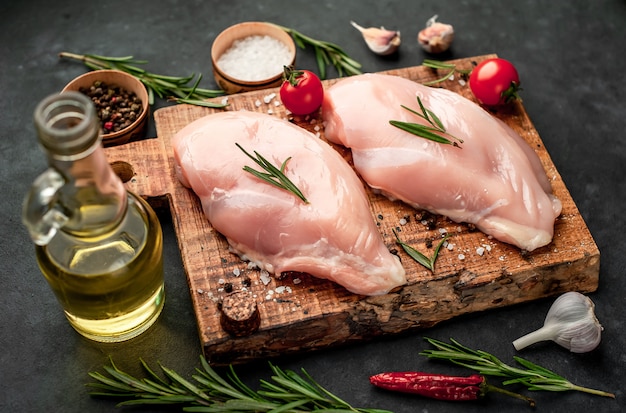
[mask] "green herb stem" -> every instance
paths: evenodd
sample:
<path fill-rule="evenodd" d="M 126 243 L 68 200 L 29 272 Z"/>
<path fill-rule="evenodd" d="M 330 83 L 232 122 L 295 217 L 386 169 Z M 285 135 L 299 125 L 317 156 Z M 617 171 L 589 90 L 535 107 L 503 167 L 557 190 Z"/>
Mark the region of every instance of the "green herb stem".
<path fill-rule="evenodd" d="M 429 258 L 425 255 L 409 245 L 401 241 L 396 231 L 392 230 L 396 238 L 396 242 L 400 245 L 407 254 L 417 262 L 431 271 L 434 271 L 434 267 L 440 250 L 445 241 L 451 236 L 447 234 L 442 239 L 436 247 L 431 258 Z"/>
<path fill-rule="evenodd" d="M 463 140 L 447 132 L 443 124 L 437 115 L 432 111 L 424 106 L 419 96 L 417 96 L 417 101 L 420 108 L 420 112 L 412 109 L 404 105 L 401 105 L 402 108 L 425 120 L 431 126 L 416 123 L 406 122 L 395 120 L 390 120 L 389 123 L 394 126 L 405 131 L 428 140 L 429 140 L 439 143 L 452 145 L 460 148 L 459 143 L 463 143 Z"/>
<path fill-rule="evenodd" d="M 224 91 L 220 90 L 203 89 L 198 87 L 203 75 L 192 74 L 185 77 L 167 76 L 149 72 L 137 66 L 148 63 L 147 61 L 134 59 L 133 56 L 113 57 L 90 54 L 78 54 L 66 52 L 60 52 L 59 57 L 81 61 L 91 70 L 119 70 L 127 73 L 137 78 L 146 86 L 149 96 L 149 104 L 153 105 L 155 93 L 160 98 L 166 98 L 177 102 L 215 108 L 222 108 L 228 105 L 204 101 L 206 99 L 224 95 Z M 189 85 L 190 81 L 194 83 Z"/>
<path fill-rule="evenodd" d="M 257 392 L 242 382 L 231 365 L 224 377 L 211 367 L 205 358 L 200 356 L 201 367 L 197 369 L 191 380 L 185 379 L 173 370 L 160 365 L 164 377 L 159 376 L 141 359 L 142 365 L 148 376 L 140 379 L 123 372 L 111 361 L 111 366 L 104 366 L 105 374 L 94 372 L 88 374 L 96 381 L 87 384 L 93 391 L 89 392 L 92 396 L 111 397 L 125 399 L 117 406 L 145 405 L 183 405 L 186 412 L 237 413 L 281 412 L 288 413 L 313 412 L 392 413 L 385 410 L 355 408 L 320 385 L 303 368 L 301 374 L 269 364 L 272 371 L 271 380 L 260 380 L 260 388 Z"/>
<path fill-rule="evenodd" d="M 281 165 L 280 169 L 273 165 L 265 158 L 257 152 L 254 151 L 255 156 L 252 155 L 243 148 L 240 144 L 236 143 L 236 146 L 243 151 L 243 152 L 266 172 L 258 171 L 248 166 L 244 166 L 244 171 L 248 172 L 262 180 L 277 187 L 291 192 L 303 201 L 303 202 L 308 203 L 308 201 L 301 191 L 297 187 L 284 173 L 287 164 L 291 157 L 287 158 Z"/>
<path fill-rule="evenodd" d="M 354 75 L 361 74 L 361 70 L 362 65 L 358 62 L 350 57 L 341 47 L 333 43 L 312 38 L 293 29 L 275 24 L 273 24 L 292 36 L 297 46 L 304 50 L 309 46 L 313 47 L 320 76 L 320 79 L 327 79 L 327 66 L 333 65 L 338 73 L 339 77 L 346 75 Z"/>
<path fill-rule="evenodd" d="M 525 386 L 530 390 L 557 391 L 564 391 L 573 390 L 606 397 L 615 398 L 613 393 L 588 388 L 573 384 L 563 377 L 547 369 L 517 356 L 513 359 L 522 366 L 522 368 L 514 367 L 506 364 L 490 353 L 480 350 L 474 350 L 462 345 L 458 342 L 451 339 L 451 343 L 446 343 L 435 339 L 427 338 L 425 339 L 437 349 L 424 350 L 420 354 L 429 358 L 445 360 L 474 370 L 485 376 L 495 376 L 507 378 L 502 385 L 519 384 Z"/>
<path fill-rule="evenodd" d="M 429 86 L 440 83 L 451 78 L 455 73 L 459 73 L 463 77 L 467 77 L 471 73 L 472 69 L 459 69 L 453 64 L 429 59 L 425 59 L 422 63 L 422 65 L 436 70 L 445 70 L 446 72 L 443 77 L 437 79 L 429 82 L 425 82 L 424 84 Z"/>

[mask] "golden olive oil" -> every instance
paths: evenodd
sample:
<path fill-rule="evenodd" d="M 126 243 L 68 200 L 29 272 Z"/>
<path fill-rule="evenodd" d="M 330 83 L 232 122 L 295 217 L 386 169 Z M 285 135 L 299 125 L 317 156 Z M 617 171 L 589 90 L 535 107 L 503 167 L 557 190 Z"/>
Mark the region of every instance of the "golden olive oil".
<path fill-rule="evenodd" d="M 37 247 L 37 256 L 40 268 L 62 306 L 71 325 L 80 333 L 93 340 L 111 342 L 126 340 L 143 332 L 156 320 L 164 305 L 164 290 L 162 256 L 162 235 L 157 216 L 141 198 L 128 194 L 128 212 L 117 227 L 107 233 L 90 236 L 86 234 L 78 238 L 60 231 L 48 245 Z"/>

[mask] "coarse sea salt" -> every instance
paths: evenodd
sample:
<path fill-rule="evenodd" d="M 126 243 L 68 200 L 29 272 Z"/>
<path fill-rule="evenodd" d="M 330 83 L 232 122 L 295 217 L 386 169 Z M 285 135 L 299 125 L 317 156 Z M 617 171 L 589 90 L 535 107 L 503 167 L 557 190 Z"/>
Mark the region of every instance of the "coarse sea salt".
<path fill-rule="evenodd" d="M 261 81 L 270 78 L 283 72 L 283 67 L 290 64 L 291 54 L 289 49 L 286 44 L 270 36 L 253 35 L 234 41 L 232 46 L 223 53 L 218 60 L 217 64 L 222 71 L 233 78 L 246 81 Z"/>

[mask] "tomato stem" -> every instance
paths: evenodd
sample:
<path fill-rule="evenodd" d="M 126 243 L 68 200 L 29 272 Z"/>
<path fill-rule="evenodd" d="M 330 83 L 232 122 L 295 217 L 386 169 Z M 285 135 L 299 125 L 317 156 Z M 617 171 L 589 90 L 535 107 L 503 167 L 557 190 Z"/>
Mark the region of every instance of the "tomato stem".
<path fill-rule="evenodd" d="M 501 93 L 501 98 L 504 103 L 508 103 L 514 100 L 522 101 L 521 97 L 519 96 L 518 92 L 522 90 L 522 89 L 519 83 L 512 81 L 511 80 L 510 86 L 505 90 Z"/>
<path fill-rule="evenodd" d="M 288 82 L 294 87 L 298 86 L 299 81 L 298 79 L 301 75 L 302 77 L 303 72 L 298 70 L 295 70 L 293 66 L 284 66 L 283 79 Z"/>

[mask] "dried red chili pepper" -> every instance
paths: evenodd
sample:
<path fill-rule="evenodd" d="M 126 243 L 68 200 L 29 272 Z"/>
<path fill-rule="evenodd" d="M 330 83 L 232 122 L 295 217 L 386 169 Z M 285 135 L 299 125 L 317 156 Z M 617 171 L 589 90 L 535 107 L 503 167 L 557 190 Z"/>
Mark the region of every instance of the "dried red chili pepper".
<path fill-rule="evenodd" d="M 371 384 L 387 390 L 416 394 L 438 400 L 459 401 L 466 401 L 477 400 L 485 396 L 486 392 L 497 392 L 527 401 L 531 407 L 535 406 L 534 400 L 519 394 L 487 384 L 485 376 L 474 374 L 466 377 L 416 372 L 385 372 L 370 377 Z"/>

